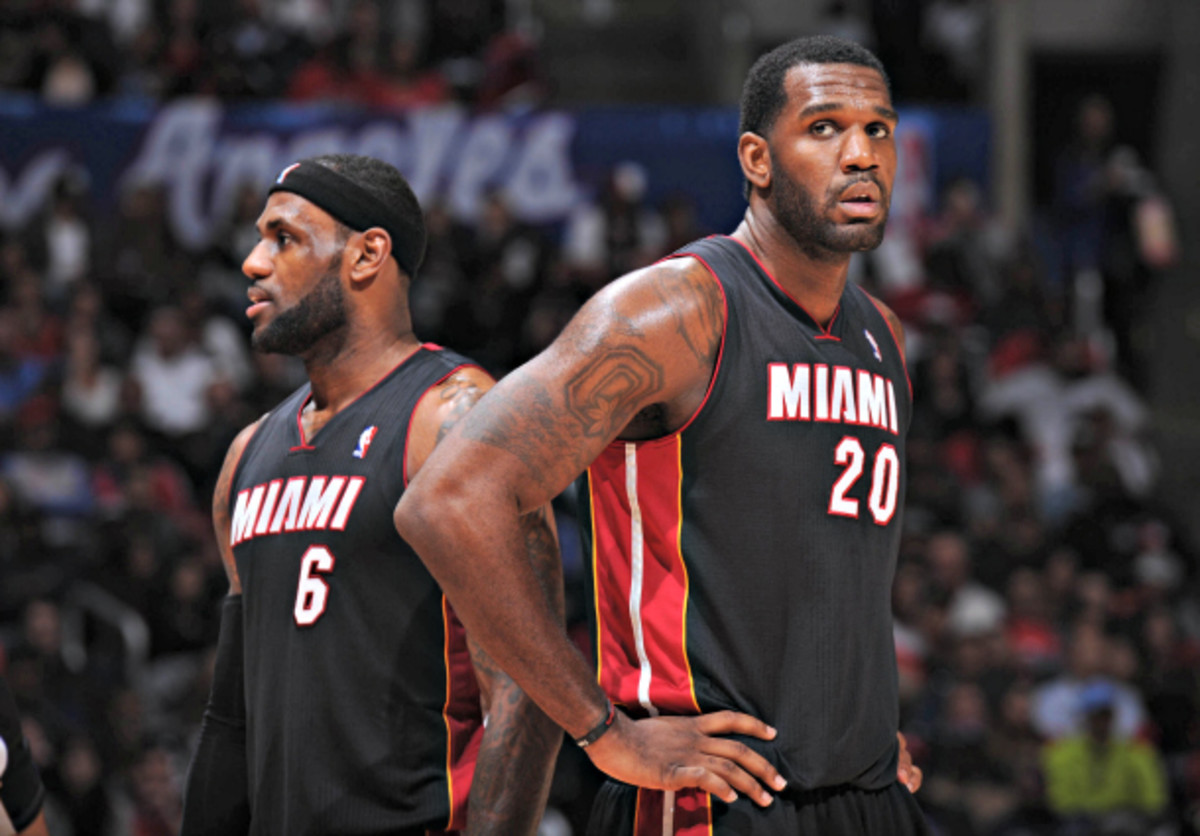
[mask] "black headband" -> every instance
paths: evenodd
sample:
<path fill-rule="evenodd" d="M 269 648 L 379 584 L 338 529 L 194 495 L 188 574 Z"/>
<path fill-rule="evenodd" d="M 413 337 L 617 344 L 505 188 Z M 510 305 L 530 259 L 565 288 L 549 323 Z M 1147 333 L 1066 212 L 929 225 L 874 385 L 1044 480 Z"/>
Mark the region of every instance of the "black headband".
<path fill-rule="evenodd" d="M 423 259 L 425 247 L 425 232 L 423 223 L 414 224 L 395 209 L 348 178 L 328 167 L 308 160 L 292 164 L 283 170 L 269 192 L 285 191 L 296 194 L 308 200 L 353 230 L 360 231 L 379 226 L 388 232 L 392 241 L 392 254 L 401 268 L 410 278 L 414 277 Z M 414 197 L 414 209 L 419 212 Z"/>

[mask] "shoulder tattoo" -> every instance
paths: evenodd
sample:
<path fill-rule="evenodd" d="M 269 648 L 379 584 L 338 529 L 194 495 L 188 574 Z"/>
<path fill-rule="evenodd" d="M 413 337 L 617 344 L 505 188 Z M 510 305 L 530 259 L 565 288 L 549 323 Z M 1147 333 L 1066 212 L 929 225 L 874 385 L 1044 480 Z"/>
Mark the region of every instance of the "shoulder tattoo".
<path fill-rule="evenodd" d="M 449 404 L 448 408 L 443 412 L 435 443 L 439 443 L 484 394 L 482 389 L 465 375 L 455 373 L 440 387 L 439 398 L 443 403 Z"/>
<path fill-rule="evenodd" d="M 664 272 L 655 279 L 652 286 L 674 319 L 675 329 L 696 359 L 707 364 L 714 364 L 724 330 L 725 308 L 724 297 L 716 280 L 702 263 L 694 262 L 685 272 Z"/>

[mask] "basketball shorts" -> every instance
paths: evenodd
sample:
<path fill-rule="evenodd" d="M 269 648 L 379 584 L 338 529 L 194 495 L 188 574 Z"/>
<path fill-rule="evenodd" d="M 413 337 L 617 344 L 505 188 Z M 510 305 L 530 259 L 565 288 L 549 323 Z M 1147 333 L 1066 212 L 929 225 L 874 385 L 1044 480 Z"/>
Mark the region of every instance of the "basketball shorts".
<path fill-rule="evenodd" d="M 696 789 L 674 792 L 673 803 L 664 812 L 664 801 L 672 799 L 670 794 L 609 781 L 603 785 L 596 798 L 588 828 L 588 836 L 932 836 L 916 798 L 898 781 L 880 790 L 867 790 L 847 785 L 810 791 L 783 791 L 768 808 L 762 808 L 742 796 L 730 805 Z"/>

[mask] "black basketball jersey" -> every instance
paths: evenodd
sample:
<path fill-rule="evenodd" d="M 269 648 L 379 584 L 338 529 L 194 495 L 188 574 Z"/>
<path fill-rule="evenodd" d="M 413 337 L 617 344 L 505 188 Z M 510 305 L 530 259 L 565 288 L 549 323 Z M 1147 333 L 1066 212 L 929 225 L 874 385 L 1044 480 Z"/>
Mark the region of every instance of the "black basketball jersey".
<path fill-rule="evenodd" d="M 264 417 L 237 464 L 230 504 L 231 540 L 243 589 L 247 743 L 253 835 L 390 834 L 407 828 L 456 829 L 465 826 L 465 801 L 482 730 L 478 693 L 463 630 L 431 575 L 393 526 L 393 509 L 406 487 L 406 450 L 412 413 L 425 392 L 469 361 L 436 346 L 425 345 L 332 419 L 311 440 L 304 437 L 299 416 L 311 394 L 307 384 Z"/>
<path fill-rule="evenodd" d="M 590 564 L 597 676 L 610 696 L 635 714 L 742 711 L 774 725 L 780 734 L 772 743 L 747 742 L 764 752 L 796 790 L 851 783 L 872 790 L 896 780 L 898 701 L 890 600 L 905 487 L 905 435 L 910 421 L 911 393 L 903 361 L 887 321 L 864 291 L 848 284 L 829 328 L 820 327 L 736 239 L 717 235 L 692 244 L 674 256 L 699 258 L 716 277 L 724 293 L 727 325 L 705 402 L 684 428 L 665 437 L 639 442 L 615 441 L 594 461 L 582 481 Z M 677 797 L 676 826 L 705 811 L 681 806 Z"/>

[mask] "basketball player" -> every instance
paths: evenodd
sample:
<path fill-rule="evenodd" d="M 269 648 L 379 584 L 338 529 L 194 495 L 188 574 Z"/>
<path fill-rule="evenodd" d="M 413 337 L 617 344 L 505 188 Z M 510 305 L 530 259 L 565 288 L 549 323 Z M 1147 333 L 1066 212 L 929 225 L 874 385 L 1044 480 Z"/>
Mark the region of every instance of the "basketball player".
<path fill-rule="evenodd" d="M 6 682 L 0 677 L 0 836 L 47 836 L 48 832 L 43 809 L 45 792 L 28 743 L 22 732 L 18 709 Z"/>
<path fill-rule="evenodd" d="M 541 817 L 561 733 L 466 636 L 436 583 L 391 523 L 394 505 L 442 435 L 493 382 L 486 373 L 458 354 L 417 341 L 410 322 L 407 291 L 425 250 L 422 211 L 403 177 L 389 164 L 361 156 L 331 155 L 302 160 L 279 175 L 257 224 L 261 238 L 245 262 L 255 349 L 302 357 L 310 382 L 235 438 L 220 474 L 214 498 L 214 524 L 231 587 L 224 606 L 214 682 L 197 751 L 190 770 L 182 831 L 187 836 L 245 834 L 420 834 L 465 829 L 469 794 L 472 833 L 533 834 Z M 560 566 L 551 517 L 543 508 L 521 519 L 524 559 L 547 589 L 539 604 L 562 617 Z"/>
<path fill-rule="evenodd" d="M 911 397 L 897 316 L 846 279 L 851 253 L 875 248 L 882 240 L 896 166 L 895 115 L 885 71 L 873 54 L 850 42 L 824 37 L 793 41 L 759 59 L 744 84 L 738 152 L 750 206 L 733 235 L 699 240 L 657 265 L 627 275 L 595 295 L 549 349 L 498 384 L 447 438 L 397 507 L 396 524 L 439 580 L 469 629 L 542 708 L 584 744 L 596 765 L 618 779 L 602 789 L 590 827 L 594 834 L 914 834 L 928 831 L 911 792 L 920 776 L 901 760 L 890 592 L 899 542 Z M 520 546 L 520 520 L 582 474 L 583 531 L 591 546 L 595 665 L 590 668 L 568 650 Z M 779 731 L 773 740 L 742 739 L 779 769 L 788 785 L 772 799 L 745 774 L 687 777 L 654 741 L 663 717 L 725 709 L 760 717 Z M 481 555 L 468 572 L 465 555 Z"/>

